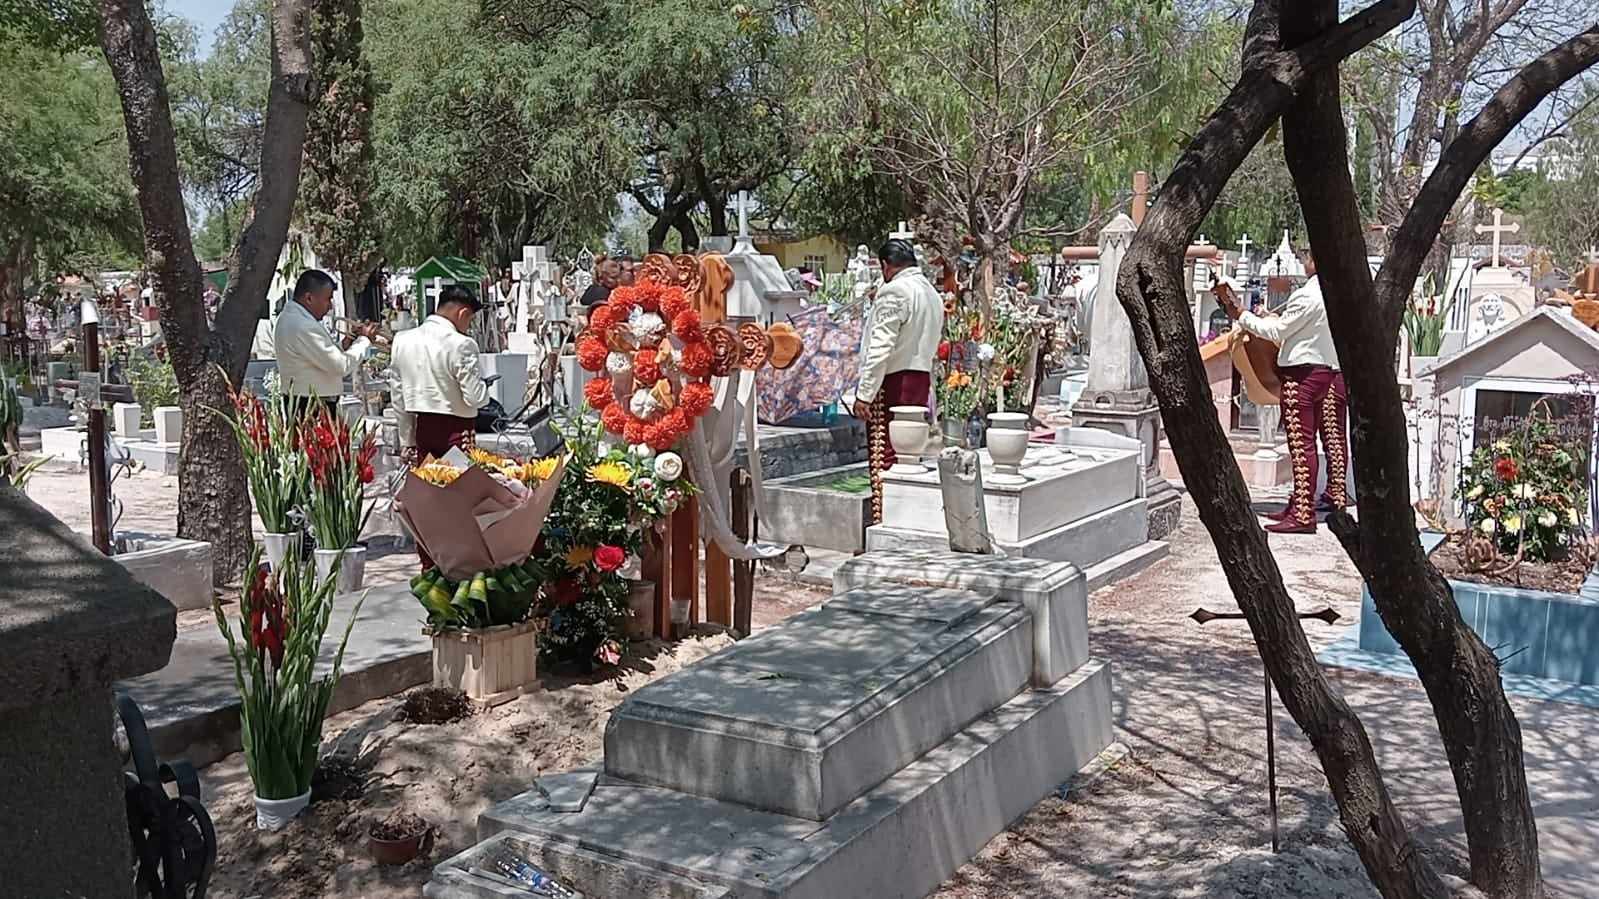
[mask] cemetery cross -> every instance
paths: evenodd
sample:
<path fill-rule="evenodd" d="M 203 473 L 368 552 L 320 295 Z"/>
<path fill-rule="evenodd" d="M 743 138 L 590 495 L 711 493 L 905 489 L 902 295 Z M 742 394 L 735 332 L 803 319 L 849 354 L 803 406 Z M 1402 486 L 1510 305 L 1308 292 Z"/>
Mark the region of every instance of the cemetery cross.
<path fill-rule="evenodd" d="M 1520 227 L 1518 223 L 1503 225 L 1503 210 L 1496 207 L 1493 211 L 1494 225 L 1477 225 L 1474 230 L 1478 234 L 1492 234 L 1492 248 L 1491 267 L 1496 268 L 1501 267 L 1501 238 L 1504 233 L 1519 233 Z"/>

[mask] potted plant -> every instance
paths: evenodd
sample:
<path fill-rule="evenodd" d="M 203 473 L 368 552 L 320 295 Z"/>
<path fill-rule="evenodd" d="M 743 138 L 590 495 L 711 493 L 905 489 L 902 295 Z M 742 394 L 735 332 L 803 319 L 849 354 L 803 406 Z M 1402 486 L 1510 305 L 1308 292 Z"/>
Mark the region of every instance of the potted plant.
<path fill-rule="evenodd" d="M 534 553 L 546 517 L 566 471 L 565 459 L 555 457 L 523 463 L 474 450 L 469 465 L 460 467 L 438 460 L 411 470 L 396 497 L 397 509 L 435 565 L 411 580 L 411 590 L 427 613 L 425 632 L 433 641 L 433 685 L 461 690 L 474 700 L 492 703 L 509 698 L 535 679 L 538 633 L 544 622 L 531 618 L 539 590 L 548 577 Z"/>
<path fill-rule="evenodd" d="M 244 460 L 247 478 L 255 506 L 266 532 L 263 538 L 264 557 L 273 569 L 281 568 L 286 557 L 300 555 L 301 533 L 299 520 L 307 488 L 306 458 L 297 450 L 296 432 L 299 424 L 291 412 L 291 407 L 280 394 L 271 391 L 265 404 L 251 393 L 229 389 L 234 415 L 225 417 L 233 429 Z"/>
<path fill-rule="evenodd" d="M 416 858 L 422 851 L 432 832 L 432 827 L 421 817 L 412 813 L 396 811 L 385 818 L 374 822 L 368 830 L 368 851 L 376 864 L 393 866 L 406 864 Z"/>
<path fill-rule="evenodd" d="M 352 426 L 325 408 L 320 408 L 301 424 L 300 443 L 310 475 L 305 504 L 307 517 L 316 546 L 314 557 L 319 578 L 337 572 L 337 593 L 344 594 L 360 589 L 363 580 L 366 548 L 356 544 L 371 510 L 364 505 L 364 487 L 374 479 L 372 461 L 377 448 L 374 435 L 361 424 Z"/>
<path fill-rule="evenodd" d="M 1403 327 L 1407 337 L 1410 369 L 1408 374 L 1412 377 L 1426 370 L 1436 359 L 1441 351 L 1444 329 L 1454 304 L 1454 297 L 1444 299 L 1436 294 L 1436 277 L 1430 272 L 1424 279 L 1420 298 L 1408 303 L 1403 311 Z"/>
<path fill-rule="evenodd" d="M 252 553 L 238 605 L 236 627 L 229 622 L 219 599 L 213 606 L 217 624 L 227 642 L 240 698 L 241 744 L 255 794 L 258 829 L 279 830 L 309 804 L 312 776 L 316 769 L 323 721 L 342 667 L 343 654 L 363 598 L 357 600 L 326 675 L 318 678 L 315 671 L 333 606 L 334 586 L 332 578 L 321 578 L 296 555 L 286 556 L 278 569 L 262 566 L 259 546 Z"/>

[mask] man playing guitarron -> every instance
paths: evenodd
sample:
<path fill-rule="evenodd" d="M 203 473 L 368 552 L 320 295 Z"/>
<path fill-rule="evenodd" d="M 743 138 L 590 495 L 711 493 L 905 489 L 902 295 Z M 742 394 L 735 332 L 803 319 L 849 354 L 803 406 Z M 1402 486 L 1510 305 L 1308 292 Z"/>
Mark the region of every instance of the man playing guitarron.
<path fill-rule="evenodd" d="M 1330 330 L 1314 260 L 1308 249 L 1302 255 L 1309 280 L 1292 294 L 1277 314 L 1260 314 L 1242 309 L 1235 293 L 1224 283 L 1214 289 L 1219 302 L 1244 332 L 1277 345 L 1277 373 L 1281 381 L 1280 397 L 1293 474 L 1292 493 L 1284 512 L 1269 516 L 1278 520 L 1265 530 L 1275 533 L 1315 533 L 1318 513 L 1347 507 L 1347 394 Z M 1319 433 L 1327 462 L 1327 486 L 1319 501 L 1312 500 L 1318 479 L 1318 458 L 1316 442 Z"/>

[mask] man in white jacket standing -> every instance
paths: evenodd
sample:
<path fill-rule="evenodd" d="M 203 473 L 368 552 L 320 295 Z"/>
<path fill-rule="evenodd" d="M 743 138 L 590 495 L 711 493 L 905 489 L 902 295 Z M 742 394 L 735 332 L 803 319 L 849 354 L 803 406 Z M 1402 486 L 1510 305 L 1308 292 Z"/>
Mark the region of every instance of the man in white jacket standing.
<path fill-rule="evenodd" d="M 1279 345 L 1277 369 L 1281 384 L 1281 404 L 1293 476 L 1293 490 L 1284 513 L 1266 530 L 1276 533 L 1315 533 L 1317 505 L 1326 511 L 1347 506 L 1347 395 L 1327 317 L 1324 300 L 1313 257 L 1306 250 L 1303 258 L 1309 280 L 1291 295 L 1277 315 L 1263 315 L 1243 310 L 1230 289 L 1217 291 L 1217 296 L 1243 331 Z M 1319 501 L 1312 500 L 1318 478 L 1317 437 L 1319 433 L 1328 464 L 1326 490 Z"/>
<path fill-rule="evenodd" d="M 319 401 L 335 413 L 345 377 L 354 373 L 370 345 L 371 325 L 356 324 L 356 333 L 346 340 L 342 348 L 321 321 L 331 310 L 335 281 L 327 273 L 312 268 L 301 274 L 274 328 L 272 342 L 278 365 L 278 374 L 285 396 L 299 399 L 307 407 Z"/>
<path fill-rule="evenodd" d="M 939 294 L 918 267 L 913 244 L 903 239 L 890 239 L 878 251 L 884 282 L 877 290 L 870 316 L 869 330 L 852 414 L 868 423 L 874 520 L 881 521 L 882 503 L 881 473 L 897 459 L 887 439 L 888 408 L 899 405 L 931 406 L 931 372 L 943 328 L 943 305 Z"/>
<path fill-rule="evenodd" d="M 489 392 L 479 370 L 479 347 L 469 334 L 474 316 L 483 306 L 468 289 L 454 284 L 443 289 L 435 312 L 418 327 L 397 333 L 392 344 L 392 366 L 400 381 L 396 399 L 404 415 L 414 416 L 414 446 L 402 448 L 408 464 L 416 464 L 428 456 L 441 457 L 452 447 L 469 449 L 475 446 L 475 426 L 478 410 L 489 402 Z"/>

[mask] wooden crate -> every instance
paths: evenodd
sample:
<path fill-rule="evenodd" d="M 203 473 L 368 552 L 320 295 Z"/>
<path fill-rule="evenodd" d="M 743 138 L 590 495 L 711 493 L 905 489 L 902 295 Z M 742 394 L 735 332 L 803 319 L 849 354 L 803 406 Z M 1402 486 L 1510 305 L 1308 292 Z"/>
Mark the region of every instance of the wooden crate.
<path fill-rule="evenodd" d="M 537 638 L 541 623 L 537 619 L 519 624 L 467 630 L 450 629 L 446 630 L 423 629 L 432 639 L 433 685 L 461 689 L 472 700 L 492 704 L 503 702 L 519 694 L 536 680 Z"/>

